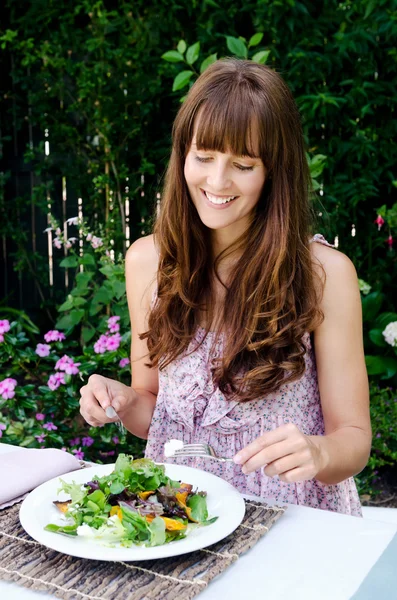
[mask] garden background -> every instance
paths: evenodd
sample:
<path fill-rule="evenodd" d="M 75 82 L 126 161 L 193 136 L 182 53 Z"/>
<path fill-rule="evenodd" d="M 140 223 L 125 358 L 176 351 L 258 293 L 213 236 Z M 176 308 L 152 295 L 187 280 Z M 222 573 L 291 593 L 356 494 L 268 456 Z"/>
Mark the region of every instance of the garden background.
<path fill-rule="evenodd" d="M 101 0 L 29 1 L 6 0 L 0 11 L 1 122 L 0 221 L 2 275 L 0 285 L 0 435 L 5 442 L 31 447 L 60 447 L 83 458 L 112 462 L 119 451 L 139 454 L 144 442 L 120 431 L 112 424 L 95 430 L 84 423 L 78 411 L 79 389 L 94 371 L 129 383 L 129 329 L 122 261 L 130 242 L 150 232 L 154 213 L 161 208 L 161 184 L 169 154 L 171 124 L 185 93 L 197 77 L 216 58 L 235 55 L 270 65 L 283 75 L 295 96 L 301 112 L 314 188 L 313 205 L 317 220 L 316 229 L 352 259 L 358 272 L 362 294 L 366 358 L 371 388 L 371 409 L 374 437 L 370 464 L 356 479 L 363 499 L 372 502 L 393 502 L 397 488 L 395 462 L 397 455 L 397 265 L 396 261 L 397 191 L 396 143 L 397 3 L 392 0 L 327 1 L 263 0 L 138 0 L 105 2 Z"/>

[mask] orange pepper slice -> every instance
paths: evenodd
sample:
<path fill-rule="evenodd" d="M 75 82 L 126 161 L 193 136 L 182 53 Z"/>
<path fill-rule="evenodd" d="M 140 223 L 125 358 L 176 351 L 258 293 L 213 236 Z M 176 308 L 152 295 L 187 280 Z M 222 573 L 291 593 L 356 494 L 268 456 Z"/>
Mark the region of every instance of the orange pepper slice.
<path fill-rule="evenodd" d="M 161 519 L 165 522 L 166 530 L 171 531 L 176 531 L 183 530 L 187 527 L 182 523 L 180 522 L 170 518 L 160 516 Z M 155 517 L 152 515 L 148 515 L 147 514 L 146 519 L 149 523 L 153 521 Z"/>
<path fill-rule="evenodd" d="M 143 492 L 138 492 L 138 497 L 144 500 L 146 500 L 149 496 L 154 494 L 156 492 L 152 491 L 145 491 Z"/>
<path fill-rule="evenodd" d="M 121 509 L 119 505 L 116 505 L 111 508 L 109 516 L 112 516 L 116 514 L 120 520 L 121 522 L 122 518 L 122 513 Z"/>

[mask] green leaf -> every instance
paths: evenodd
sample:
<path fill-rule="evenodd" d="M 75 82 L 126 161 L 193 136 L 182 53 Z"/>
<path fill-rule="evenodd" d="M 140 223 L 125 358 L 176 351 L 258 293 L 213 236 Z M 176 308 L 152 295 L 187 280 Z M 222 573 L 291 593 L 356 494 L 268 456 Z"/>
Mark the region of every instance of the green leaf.
<path fill-rule="evenodd" d="M 81 321 L 84 316 L 85 311 L 81 309 L 73 309 L 69 314 L 64 316 L 56 322 L 56 328 L 63 329 L 68 329 L 77 325 Z"/>
<path fill-rule="evenodd" d="M 216 53 L 207 57 L 201 64 L 200 69 L 200 73 L 202 73 L 212 64 L 217 61 L 217 53 Z"/>
<path fill-rule="evenodd" d="M 177 49 L 180 54 L 184 54 L 184 53 L 186 50 L 187 46 L 186 42 L 182 39 L 183 40 L 180 40 L 177 46 Z"/>
<path fill-rule="evenodd" d="M 237 38 L 231 36 L 227 36 L 226 39 L 227 46 L 230 52 L 238 57 L 247 59 L 248 54 L 247 47 L 243 41 Z"/>
<path fill-rule="evenodd" d="M 206 497 L 197 494 L 191 497 L 190 497 L 187 503 L 187 506 L 192 509 L 191 515 L 194 520 L 199 522 L 203 522 L 207 520 L 208 516 Z"/>
<path fill-rule="evenodd" d="M 248 44 L 248 48 L 256 46 L 261 42 L 264 34 L 261 32 L 257 32 L 251 37 Z M 257 62 L 259 61 L 254 61 Z"/>
<path fill-rule="evenodd" d="M 73 307 L 72 297 L 69 295 L 67 299 L 58 309 L 59 312 L 68 311 L 72 309 Z"/>
<path fill-rule="evenodd" d="M 366 20 L 370 15 L 373 11 L 377 4 L 377 0 L 371 0 L 367 3 L 366 10 L 364 16 L 364 20 Z"/>
<path fill-rule="evenodd" d="M 60 262 L 60 266 L 66 268 L 73 268 L 78 266 L 78 260 L 77 256 L 69 256 L 65 258 Z"/>
<path fill-rule="evenodd" d="M 116 280 L 113 283 L 114 294 L 118 300 L 125 295 L 126 291 L 126 289 L 125 282 Z"/>
<path fill-rule="evenodd" d="M 187 85 L 191 78 L 194 72 L 190 71 L 185 71 L 187 70 L 180 72 L 175 78 L 173 83 L 172 92 L 177 91 L 181 89 Z"/>
<path fill-rule="evenodd" d="M 90 253 L 85 253 L 80 259 L 80 263 L 83 265 L 92 266 L 96 266 L 96 261 L 94 255 Z"/>
<path fill-rule="evenodd" d="M 88 323 L 82 327 L 82 338 L 84 342 L 84 343 L 88 343 L 95 335 L 96 334 L 96 330 L 93 326 Z"/>
<path fill-rule="evenodd" d="M 362 298 L 363 320 L 366 321 L 371 321 L 375 319 L 380 310 L 384 297 L 381 292 L 373 292 Z"/>
<path fill-rule="evenodd" d="M 160 57 L 169 62 L 175 63 L 183 61 L 184 59 L 181 53 L 177 51 L 171 50 L 172 51 L 168 51 Z"/>
<path fill-rule="evenodd" d="M 369 375 L 384 375 L 384 379 L 392 377 L 397 373 L 397 359 L 390 357 L 386 357 L 366 355 L 365 360 L 367 371 Z"/>
<path fill-rule="evenodd" d="M 385 340 L 381 329 L 373 329 L 369 331 L 369 337 L 373 343 L 377 346 L 382 347 L 387 347 L 388 344 Z"/>
<path fill-rule="evenodd" d="M 376 323 L 382 331 L 386 328 L 389 323 L 397 321 L 397 313 L 389 312 L 385 312 L 387 313 L 381 313 L 378 317 L 377 316 Z"/>
<path fill-rule="evenodd" d="M 194 63 L 197 59 L 199 55 L 200 49 L 200 42 L 197 42 L 191 46 L 187 49 L 186 56 L 186 60 L 189 65 L 193 65 Z"/>
<path fill-rule="evenodd" d="M 270 53 L 269 49 L 265 51 L 261 51 L 257 53 L 252 57 L 252 61 L 257 63 L 260 64 L 265 64 L 267 60 Z"/>

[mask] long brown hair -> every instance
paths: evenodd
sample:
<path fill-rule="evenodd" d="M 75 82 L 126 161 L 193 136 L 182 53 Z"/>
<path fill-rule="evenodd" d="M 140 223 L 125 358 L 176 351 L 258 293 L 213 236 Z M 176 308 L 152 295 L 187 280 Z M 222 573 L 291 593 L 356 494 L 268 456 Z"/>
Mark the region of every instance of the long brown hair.
<path fill-rule="evenodd" d="M 211 304 L 213 281 L 212 275 L 223 255 L 233 252 L 238 254 L 226 287 L 222 321 L 227 327 L 221 359 L 214 363 L 213 372 L 214 381 L 226 395 L 239 401 L 257 399 L 300 377 L 305 369 L 303 334 L 314 330 L 321 319 L 309 245 L 311 216 L 308 200 L 310 180 L 299 113 L 290 91 L 280 76 L 271 68 L 249 61 L 234 59 L 221 59 L 209 67 L 198 79 L 189 92 L 174 122 L 172 152 L 166 175 L 160 213 L 154 225 L 155 242 L 159 253 L 159 265 L 157 277 L 157 299 L 149 315 L 149 330 L 140 336 L 147 341 L 151 366 L 165 367 L 188 349 L 198 327 L 198 310 L 207 309 L 209 328 L 213 317 Z M 248 228 L 240 238 L 213 260 L 209 230 L 202 222 L 190 197 L 184 175 L 184 164 L 196 127 L 196 146 L 200 149 L 261 157 L 266 169 L 266 182 Z M 255 131 L 256 147 L 249 133 Z M 220 334 L 221 324 L 215 333 Z"/>

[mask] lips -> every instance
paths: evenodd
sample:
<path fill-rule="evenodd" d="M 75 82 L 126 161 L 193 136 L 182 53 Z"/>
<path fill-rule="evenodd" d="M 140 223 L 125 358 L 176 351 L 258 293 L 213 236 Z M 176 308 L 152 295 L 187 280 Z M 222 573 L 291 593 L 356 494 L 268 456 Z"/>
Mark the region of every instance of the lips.
<path fill-rule="evenodd" d="M 206 203 L 212 207 L 217 208 L 225 208 L 234 202 L 239 196 L 231 195 L 227 196 L 223 196 L 212 194 L 206 190 L 200 189 L 201 192 L 206 201 Z"/>

